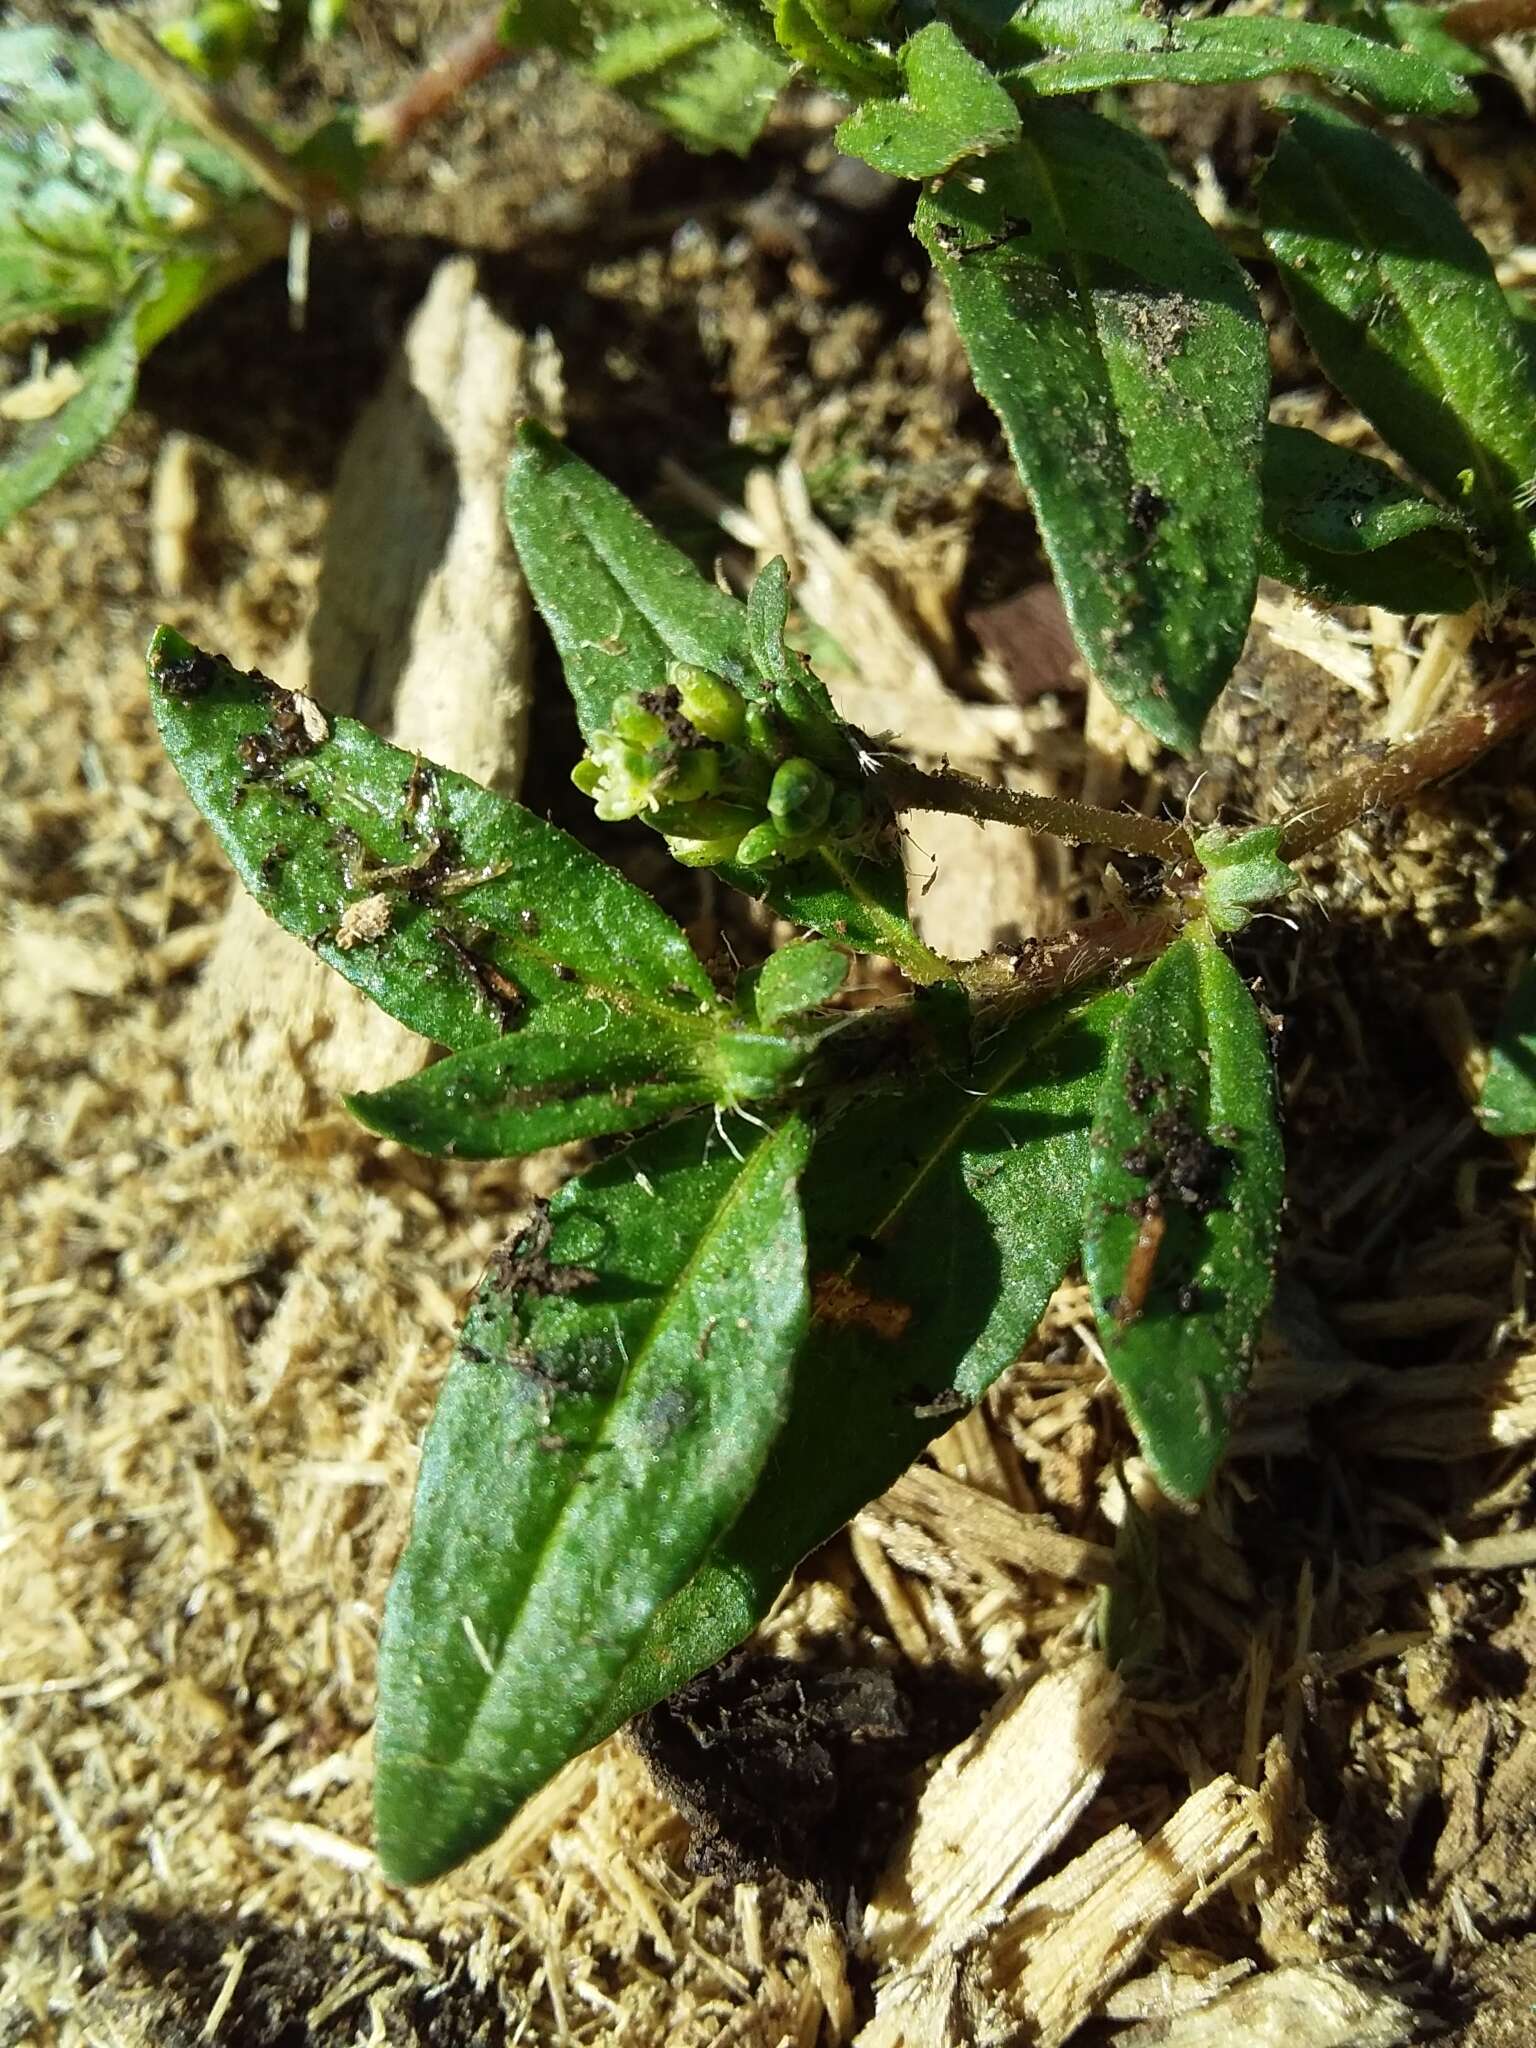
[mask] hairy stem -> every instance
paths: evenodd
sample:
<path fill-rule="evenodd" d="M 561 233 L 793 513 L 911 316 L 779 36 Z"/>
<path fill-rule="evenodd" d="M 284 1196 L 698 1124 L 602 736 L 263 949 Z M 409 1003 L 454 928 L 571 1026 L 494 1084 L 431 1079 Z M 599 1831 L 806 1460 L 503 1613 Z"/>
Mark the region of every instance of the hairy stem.
<path fill-rule="evenodd" d="M 357 134 L 359 142 L 388 151 L 395 151 L 460 98 L 467 89 L 518 52 L 501 34 L 502 8 L 495 5 L 479 18 L 437 59 L 392 98 L 364 110 L 358 117 Z"/>
<path fill-rule="evenodd" d="M 1377 760 L 1349 770 L 1324 785 L 1310 802 L 1286 824 L 1279 851 L 1282 858 L 1295 861 L 1372 813 L 1406 803 L 1430 785 L 1466 767 L 1536 718 L 1536 670 L 1529 670 L 1496 688 L 1472 709 L 1438 723 L 1414 738 L 1386 752 Z"/>
<path fill-rule="evenodd" d="M 1009 824 L 1026 830 L 1049 833 L 1071 844 L 1100 846 L 1172 862 L 1183 862 L 1193 854 L 1191 839 L 1183 827 L 1130 812 L 1115 812 L 1067 799 L 1042 796 L 987 784 L 953 770 L 924 771 L 909 763 L 897 762 L 883 766 L 877 779 L 895 809 L 946 812 Z"/>

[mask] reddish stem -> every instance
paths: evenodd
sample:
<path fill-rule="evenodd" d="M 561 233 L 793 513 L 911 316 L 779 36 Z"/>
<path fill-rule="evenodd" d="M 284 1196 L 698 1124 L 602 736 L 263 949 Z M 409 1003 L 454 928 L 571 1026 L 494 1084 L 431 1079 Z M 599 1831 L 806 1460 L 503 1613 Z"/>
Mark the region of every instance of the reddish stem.
<path fill-rule="evenodd" d="M 502 7 L 494 7 L 482 16 L 439 57 L 393 98 L 366 110 L 358 117 L 357 132 L 360 142 L 395 151 L 462 96 L 464 92 L 517 52 L 501 35 Z"/>
<path fill-rule="evenodd" d="M 1465 768 L 1536 718 L 1536 671 L 1524 671 L 1489 693 L 1477 706 L 1429 728 L 1419 736 L 1325 784 L 1314 799 L 1286 825 L 1280 847 L 1281 856 L 1291 861 L 1311 852 L 1370 813 L 1403 804 L 1431 784 Z"/>

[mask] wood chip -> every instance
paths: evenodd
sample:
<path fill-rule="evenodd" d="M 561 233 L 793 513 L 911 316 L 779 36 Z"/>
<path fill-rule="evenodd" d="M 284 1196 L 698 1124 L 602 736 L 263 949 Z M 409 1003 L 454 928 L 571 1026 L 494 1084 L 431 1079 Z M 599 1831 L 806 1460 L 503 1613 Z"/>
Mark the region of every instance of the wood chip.
<path fill-rule="evenodd" d="M 946 1757 L 921 1795 L 913 1828 L 870 1901 L 863 1926 L 867 1944 L 889 1973 L 920 1971 L 935 1952 L 960 1948 L 997 1920 L 1041 1860 L 1059 1844 L 1096 1790 L 1110 1753 L 1121 1696 L 1120 1683 L 1096 1655 L 1087 1655 L 1006 1695 L 974 1736 Z M 995 1827 L 995 1814 L 1006 1805 L 1008 1828 Z"/>

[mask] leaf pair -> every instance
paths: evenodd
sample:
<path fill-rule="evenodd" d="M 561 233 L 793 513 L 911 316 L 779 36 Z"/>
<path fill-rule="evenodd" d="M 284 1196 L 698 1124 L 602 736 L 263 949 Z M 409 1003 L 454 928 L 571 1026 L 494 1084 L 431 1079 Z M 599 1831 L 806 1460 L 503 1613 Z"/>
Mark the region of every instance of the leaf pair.
<path fill-rule="evenodd" d="M 1042 100 L 1137 82 L 1227 83 L 1287 72 L 1308 74 L 1394 113 L 1464 113 L 1473 101 L 1459 74 L 1476 64 L 1447 36 L 1407 48 L 1400 21 L 1376 35 L 1266 15 L 1156 21 L 1123 0 L 1042 0 L 999 24 L 989 8 L 958 10 L 985 62 L 945 23 L 928 24 L 897 50 L 900 91 L 875 86 L 839 130 L 840 145 L 887 172 L 933 182 L 918 207 L 917 230 L 946 283 L 978 386 L 1000 415 L 1084 658 L 1113 699 L 1167 744 L 1190 750 L 1243 642 L 1259 567 L 1328 599 L 1416 610 L 1465 608 L 1489 582 L 1491 565 L 1516 582 L 1529 577 L 1536 431 L 1530 368 L 1484 253 L 1447 205 L 1384 141 L 1322 111 L 1298 111 L 1262 187 L 1266 238 L 1323 367 L 1440 495 L 1431 501 L 1380 464 L 1290 429 L 1263 430 L 1269 370 L 1262 326 L 1243 275 L 1145 144 L 1095 115 Z"/>
<path fill-rule="evenodd" d="M 506 1265 L 482 1282 L 429 1435 L 410 1547 L 391 1593 L 381 1652 L 378 1802 L 381 1851 L 395 1876 L 428 1877 L 482 1843 L 566 1759 L 724 1654 L 765 1614 L 798 1561 L 894 1478 L 1017 1355 L 1078 1245 L 1093 1098 L 1120 996 L 1014 1021 L 971 1060 L 896 1095 L 867 1096 L 822 1131 L 800 1168 L 806 1250 L 797 1260 L 782 1239 L 761 1262 L 746 1255 L 755 1238 L 770 1240 L 787 1195 L 763 1177 L 765 1157 L 802 1140 L 787 1126 L 735 1163 L 696 1120 L 647 1137 L 555 1196 L 547 1260 L 521 1260 L 520 1292 L 505 1293 Z M 722 1380 L 764 1382 L 778 1391 L 757 1462 L 733 1467 L 738 1490 L 726 1523 L 698 1505 L 692 1492 Z M 699 1304 L 677 1331 L 678 1375 L 662 1409 L 639 1360 L 655 1356 L 654 1318 L 682 1312 L 683 1295 Z M 644 1516 L 614 1522 L 615 1550 L 589 1525 L 589 1496 L 617 1487 L 641 1493 Z M 735 1231 L 735 1292 L 711 1294 L 697 1276 Z M 579 1463 L 563 1441 L 606 1445 L 622 1427 L 643 1453 Z M 659 1547 L 677 1570 L 664 1600 L 650 1560 Z M 560 1588 L 581 1570 L 583 1603 L 555 1613 Z M 767 1358 L 764 1309 L 772 1301 L 784 1355 Z M 554 1704 L 547 1699 L 562 1627 L 571 1639 Z M 571 1523 L 546 1534 L 562 1485 Z M 572 1292 L 549 1293 L 576 1265 L 587 1270 Z M 478 1658 L 459 1617 L 466 1611 L 487 1658 Z"/>

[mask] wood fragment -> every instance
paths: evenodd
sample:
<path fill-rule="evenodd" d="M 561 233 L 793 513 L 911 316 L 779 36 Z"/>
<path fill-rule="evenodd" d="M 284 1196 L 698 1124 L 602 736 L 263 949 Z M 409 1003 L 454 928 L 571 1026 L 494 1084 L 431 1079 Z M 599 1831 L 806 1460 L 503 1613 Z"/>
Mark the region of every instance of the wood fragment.
<path fill-rule="evenodd" d="M 1060 1843 L 1099 1785 L 1114 1736 L 1121 1697 L 1121 1684 L 1097 1656 L 1088 1655 L 1013 1690 L 986 1719 L 977 1734 L 945 1758 L 920 1797 L 914 1825 L 873 1895 L 863 1923 L 866 1943 L 889 1975 L 921 1970 L 935 1953 L 962 1948 L 995 1922 L 1041 1860 Z M 1005 1831 L 992 1824 L 1003 1801 L 1011 1819 Z"/>
<path fill-rule="evenodd" d="M 1163 1827 L 1071 1913 L 1054 1924 L 1030 1946 L 1020 1972 L 1010 1981 L 990 1981 L 1001 2006 L 1021 2025 L 1029 2026 L 1042 2048 L 1055 2048 L 1100 2007 L 1110 1991 L 1132 1968 L 1157 1930 L 1173 1917 L 1224 1888 L 1252 1859 L 1262 1837 L 1260 1797 L 1224 1775 L 1190 1797 Z M 1017 1910 L 1029 1911 L 1027 1894 Z"/>

